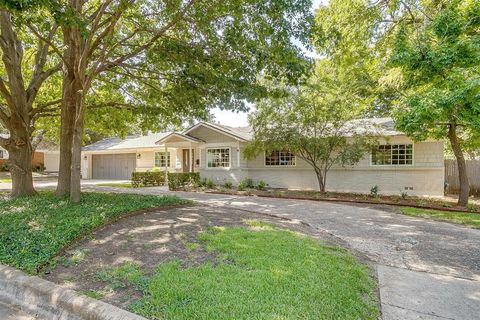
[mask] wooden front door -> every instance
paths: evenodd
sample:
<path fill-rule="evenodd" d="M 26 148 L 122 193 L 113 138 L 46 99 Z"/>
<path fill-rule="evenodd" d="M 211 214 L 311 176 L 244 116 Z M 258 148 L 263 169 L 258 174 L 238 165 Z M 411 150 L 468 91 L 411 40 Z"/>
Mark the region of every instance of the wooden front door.
<path fill-rule="evenodd" d="M 193 149 L 192 151 L 192 155 L 190 155 L 190 149 L 183 149 L 182 152 L 182 157 L 183 161 L 182 166 L 182 171 L 185 172 L 191 172 L 192 170 L 192 165 L 193 153 Z"/>

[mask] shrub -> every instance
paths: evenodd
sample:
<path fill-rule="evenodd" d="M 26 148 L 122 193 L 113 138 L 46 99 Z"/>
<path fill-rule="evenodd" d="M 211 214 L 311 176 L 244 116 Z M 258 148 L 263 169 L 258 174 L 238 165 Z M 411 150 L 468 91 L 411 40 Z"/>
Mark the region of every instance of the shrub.
<path fill-rule="evenodd" d="M 237 190 L 240 191 L 244 191 L 246 187 L 246 185 L 243 179 L 242 181 L 240 181 L 237 187 Z"/>
<path fill-rule="evenodd" d="M 169 190 L 175 190 L 191 185 L 200 185 L 200 174 L 198 173 L 186 172 L 188 173 L 168 173 L 168 184 Z"/>
<path fill-rule="evenodd" d="M 0 171 L 6 172 L 10 171 L 10 163 L 8 162 L 3 162 L 5 163 L 1 164 L 0 169 Z"/>
<path fill-rule="evenodd" d="M 151 172 L 160 172 L 163 170 L 161 168 L 157 167 L 154 166 L 150 171 Z"/>
<path fill-rule="evenodd" d="M 378 197 L 379 188 L 378 185 L 373 186 L 370 190 L 370 195 L 376 197 Z"/>
<path fill-rule="evenodd" d="M 255 186 L 254 182 L 251 178 L 248 178 L 244 179 L 246 187 L 249 188 L 254 188 Z"/>
<path fill-rule="evenodd" d="M 207 179 L 205 178 L 201 179 L 198 183 L 198 186 L 201 187 L 205 187 L 207 183 Z"/>
<path fill-rule="evenodd" d="M 233 185 L 232 182 L 228 181 L 227 180 L 224 184 L 224 187 L 228 189 L 231 189 Z"/>
<path fill-rule="evenodd" d="M 40 163 L 32 166 L 32 171 L 35 172 L 42 172 L 46 169 L 45 168 L 44 164 Z"/>
<path fill-rule="evenodd" d="M 132 187 L 137 188 L 137 187 L 148 186 L 156 186 L 165 185 L 165 173 L 163 172 L 153 172 L 149 171 L 151 172 L 133 172 L 132 175 Z"/>
<path fill-rule="evenodd" d="M 261 180 L 257 183 L 257 189 L 260 190 L 264 190 L 266 188 L 267 184 L 265 181 Z"/>
<path fill-rule="evenodd" d="M 401 191 L 401 197 L 402 199 L 406 199 L 408 197 L 408 193 L 405 191 Z"/>
<path fill-rule="evenodd" d="M 206 187 L 210 189 L 213 189 L 215 186 L 214 182 L 210 179 L 208 179 L 206 183 Z"/>

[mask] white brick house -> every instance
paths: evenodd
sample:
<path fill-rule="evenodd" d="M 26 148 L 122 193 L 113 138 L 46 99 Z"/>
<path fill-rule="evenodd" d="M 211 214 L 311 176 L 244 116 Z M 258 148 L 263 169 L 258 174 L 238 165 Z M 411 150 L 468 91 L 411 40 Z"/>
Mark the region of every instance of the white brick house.
<path fill-rule="evenodd" d="M 235 128 L 210 123 L 202 122 L 180 133 L 170 132 L 138 137 L 129 137 L 123 140 L 116 138 L 106 139 L 85 147 L 83 151 L 82 176 L 91 179 L 108 178 L 129 179 L 132 171 L 145 171 L 155 166 L 178 172 L 200 172 L 201 177 L 208 178 L 219 184 L 229 181 L 236 184 L 247 177 L 256 181 L 264 180 L 270 187 L 296 189 L 309 189 L 318 190 L 318 183 L 312 168 L 303 160 L 290 153 L 279 151 L 268 154 L 263 153 L 251 160 L 246 160 L 243 156 L 243 150 L 251 138 L 251 131 L 249 127 Z M 369 193 L 371 188 L 376 185 L 382 194 L 399 194 L 404 191 L 411 195 L 430 196 L 442 196 L 444 191 L 444 169 L 443 142 L 432 140 L 416 143 L 394 128 L 393 121 L 389 118 L 367 119 L 379 129 L 379 147 L 368 154 L 356 165 L 347 167 L 335 167 L 330 170 L 327 177 L 327 191 Z"/>

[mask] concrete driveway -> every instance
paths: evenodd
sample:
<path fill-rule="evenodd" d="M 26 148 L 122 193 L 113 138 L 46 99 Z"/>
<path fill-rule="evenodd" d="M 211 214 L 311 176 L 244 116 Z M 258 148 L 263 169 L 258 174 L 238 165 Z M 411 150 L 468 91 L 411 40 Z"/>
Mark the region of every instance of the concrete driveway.
<path fill-rule="evenodd" d="M 100 183 L 108 183 L 112 181 L 90 181 L 81 182 L 85 191 L 124 192 L 147 194 L 173 194 L 202 203 L 219 207 L 241 209 L 253 212 L 277 216 L 305 223 L 323 232 L 327 232 L 353 249 L 362 253 L 375 262 L 379 281 L 383 319 L 388 320 L 431 319 L 480 319 L 480 231 L 452 224 L 397 214 L 391 207 L 371 206 L 359 206 L 338 203 L 237 196 L 181 192 L 171 192 L 162 187 L 132 189 L 96 186 Z M 36 187 L 55 187 L 56 181 L 47 181 Z"/>
<path fill-rule="evenodd" d="M 147 194 L 173 194 L 209 205 L 239 209 L 282 217 L 303 222 L 322 231 L 327 232 L 336 237 L 355 250 L 362 252 L 376 263 L 380 289 L 380 296 L 384 320 L 429 319 L 480 319 L 480 231 L 456 225 L 419 218 L 414 218 L 398 214 L 391 207 L 369 206 L 357 206 L 338 203 L 221 195 L 200 193 L 170 192 L 162 188 L 131 189 L 89 186 L 84 189 L 93 190 L 132 192 Z"/>

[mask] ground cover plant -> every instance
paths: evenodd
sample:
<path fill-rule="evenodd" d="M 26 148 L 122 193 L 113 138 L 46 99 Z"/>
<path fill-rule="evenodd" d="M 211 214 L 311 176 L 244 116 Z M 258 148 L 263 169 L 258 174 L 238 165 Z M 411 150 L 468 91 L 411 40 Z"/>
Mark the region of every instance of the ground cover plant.
<path fill-rule="evenodd" d="M 347 250 L 337 247 L 328 246 L 304 235 L 281 229 L 256 221 L 248 221 L 250 228 L 233 226 L 225 227 L 212 227 L 199 235 L 200 246 L 217 255 L 216 259 L 193 266 L 189 265 L 185 266 L 181 260 L 174 259 L 160 264 L 153 274 L 144 274 L 140 265 L 130 262 L 99 273 L 100 278 L 134 287 L 143 292 L 143 297 L 129 306 L 129 310 L 152 319 L 251 319 L 255 318 L 270 319 L 288 319 L 293 318 L 316 319 L 377 319 L 379 314 L 376 298 L 376 287 L 368 268 L 360 263 Z M 196 246 L 190 250 L 201 250 Z"/>
<path fill-rule="evenodd" d="M 58 198 L 51 192 L 41 192 L 33 197 L 10 198 L 4 193 L 0 199 L 0 262 L 23 270 L 29 273 L 36 273 L 40 271 L 53 261 L 58 252 L 77 238 L 87 234 L 95 228 L 109 221 L 120 217 L 136 210 L 157 207 L 185 204 L 190 202 L 173 196 L 158 196 L 127 194 L 99 193 L 85 193 L 80 204 L 73 203 L 67 198 Z"/>
<path fill-rule="evenodd" d="M 401 213 L 411 216 L 420 217 L 425 217 L 443 221 L 455 223 L 469 226 L 475 228 L 480 229 L 480 213 L 471 213 L 455 212 L 436 210 L 425 209 L 419 208 L 406 207 L 400 209 Z"/>

